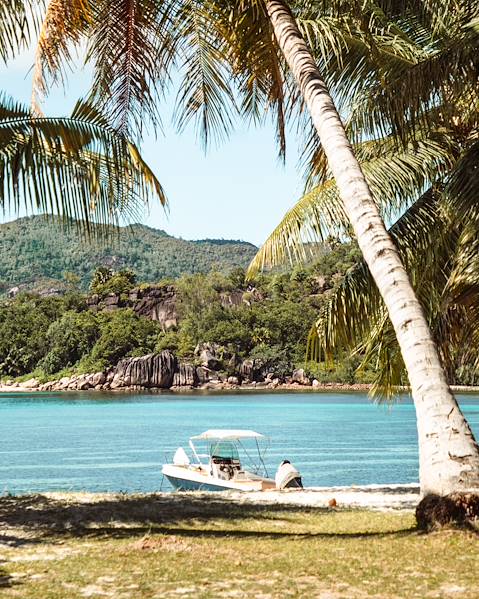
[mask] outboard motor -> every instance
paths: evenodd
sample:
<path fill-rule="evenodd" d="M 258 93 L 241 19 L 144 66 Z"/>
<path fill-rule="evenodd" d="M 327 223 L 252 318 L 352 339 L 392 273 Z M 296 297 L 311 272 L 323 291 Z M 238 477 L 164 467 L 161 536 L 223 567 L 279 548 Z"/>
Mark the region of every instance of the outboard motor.
<path fill-rule="evenodd" d="M 303 488 L 302 480 L 301 475 L 296 469 L 288 460 L 283 460 L 279 466 L 276 473 L 275 478 L 276 489 L 282 490 L 288 488 Z"/>

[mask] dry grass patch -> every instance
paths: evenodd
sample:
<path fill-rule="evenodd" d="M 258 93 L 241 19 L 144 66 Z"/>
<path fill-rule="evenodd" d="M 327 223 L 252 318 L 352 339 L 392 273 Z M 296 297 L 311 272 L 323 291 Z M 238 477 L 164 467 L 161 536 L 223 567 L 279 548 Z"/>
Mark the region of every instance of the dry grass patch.
<path fill-rule="evenodd" d="M 324 599 L 377 598 L 447 598 L 476 599 L 478 595 L 479 542 L 475 532 L 445 530 L 427 535 L 416 532 L 413 514 L 263 505 L 258 506 L 212 497 L 208 498 L 184 495 L 104 497 L 92 503 L 66 498 L 59 500 L 46 497 L 5 498 L 0 500 L 0 596 L 36 599 L 79 599 L 84 597 L 147 598 L 244 598 L 317 597 Z"/>

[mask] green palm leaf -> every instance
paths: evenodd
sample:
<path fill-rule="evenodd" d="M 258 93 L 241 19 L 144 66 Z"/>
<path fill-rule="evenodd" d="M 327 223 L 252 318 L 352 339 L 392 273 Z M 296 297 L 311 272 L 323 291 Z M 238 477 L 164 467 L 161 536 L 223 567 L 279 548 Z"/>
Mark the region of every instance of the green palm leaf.
<path fill-rule="evenodd" d="M 365 365 L 373 362 L 377 372 L 373 393 L 391 395 L 395 386 L 403 381 L 404 367 L 393 329 L 378 291 L 366 264 L 362 262 L 347 275 L 338 289 L 333 292 L 323 312 L 311 332 L 308 350 L 311 359 L 318 360 L 322 358 L 331 359 L 338 350 L 346 348 L 350 352 L 360 353 Z M 408 271 L 417 294 L 432 324 L 437 324 L 437 318 L 443 307 L 442 292 L 447 282 L 447 277 L 445 265 L 454 253 L 456 237 L 444 217 L 439 206 L 437 193 L 430 189 L 393 225 L 390 231 L 399 253 Z"/>
<path fill-rule="evenodd" d="M 40 118 L 32 115 L 29 110 L 4 97 L 0 100 L 0 201 L 4 209 L 17 211 L 22 207 L 32 210 L 58 214 L 81 220 L 81 225 L 89 229 L 91 222 L 109 224 L 134 217 L 151 199 L 157 199 L 165 206 L 166 200 L 162 187 L 139 153 L 138 149 L 124 137 L 105 125 L 105 118 L 88 104 L 78 103 L 70 118 Z"/>
<path fill-rule="evenodd" d="M 179 11 L 176 24 L 177 28 L 178 48 L 181 61 L 180 65 L 181 81 L 176 101 L 175 118 L 179 130 L 183 130 L 191 120 L 195 121 L 196 128 L 205 148 L 212 137 L 219 142 L 228 135 L 232 128 L 234 116 L 237 112 L 231 84 L 232 73 L 226 59 L 227 47 L 217 32 L 222 20 L 221 9 L 216 13 L 214 3 L 186 0 Z"/>
<path fill-rule="evenodd" d="M 459 152 L 453 133 L 446 131 L 438 131 L 426 138 L 410 144 L 405 148 L 392 136 L 382 140 L 370 141 L 355 145 L 355 150 L 371 189 L 380 204 L 382 212 L 389 220 L 406 208 L 428 187 L 445 175 L 453 165 L 455 157 Z M 320 242 L 330 235 L 347 234 L 348 224 L 333 181 L 328 179 L 317 187 L 305 194 L 293 208 L 289 211 L 263 245 L 249 267 L 249 275 L 252 276 L 261 269 L 299 261 L 305 261 L 308 257 L 308 244 Z M 328 176 L 327 167 L 320 169 Z"/>
<path fill-rule="evenodd" d="M 71 47 L 80 43 L 91 19 L 91 6 L 88 0 L 50 0 L 43 20 L 37 45 L 33 82 L 32 104 L 35 111 L 41 114 L 40 103 L 48 91 L 47 78 L 55 82 L 61 81 L 64 68 L 72 62 Z"/>
<path fill-rule="evenodd" d="M 0 58 L 5 62 L 10 58 L 16 54 L 19 50 L 28 46 L 37 30 L 40 22 L 41 12 L 45 6 L 46 0 L 0 0 Z"/>

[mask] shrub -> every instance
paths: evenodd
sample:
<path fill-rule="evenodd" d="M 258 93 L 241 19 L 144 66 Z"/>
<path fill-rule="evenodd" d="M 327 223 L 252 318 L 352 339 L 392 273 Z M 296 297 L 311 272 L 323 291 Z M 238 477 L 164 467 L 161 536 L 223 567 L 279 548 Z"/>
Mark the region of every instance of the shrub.
<path fill-rule="evenodd" d="M 158 323 L 138 316 L 130 309 L 120 309 L 110 313 L 101 313 L 97 316 L 100 328 L 100 334 L 90 354 L 91 363 L 101 363 L 106 366 L 115 364 L 122 358 L 131 354 L 142 355 L 152 352 L 155 346 L 160 329 Z"/>
<path fill-rule="evenodd" d="M 51 324 L 46 335 L 49 350 L 45 357 L 39 362 L 39 367 L 43 369 L 45 373 L 52 374 L 57 372 L 62 369 L 73 365 L 85 355 L 90 352 L 99 336 L 100 330 L 96 315 L 89 311 L 78 313 L 71 311 L 67 311 L 62 317 Z"/>

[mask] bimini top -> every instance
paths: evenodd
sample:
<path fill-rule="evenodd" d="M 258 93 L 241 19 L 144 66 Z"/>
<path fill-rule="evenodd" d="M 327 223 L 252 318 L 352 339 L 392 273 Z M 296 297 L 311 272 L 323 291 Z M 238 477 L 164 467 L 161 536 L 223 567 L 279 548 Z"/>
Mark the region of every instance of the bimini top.
<path fill-rule="evenodd" d="M 264 438 L 264 435 L 251 430 L 231 429 L 232 430 L 224 429 L 210 429 L 198 435 L 191 437 L 191 439 L 196 440 L 206 440 L 210 439 L 229 440 L 251 438 Z"/>

